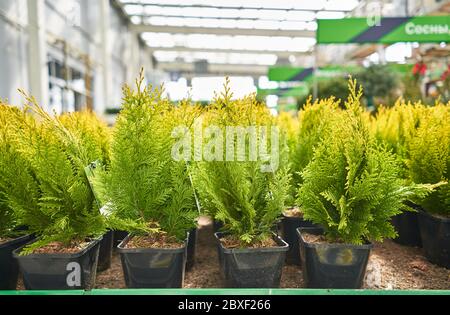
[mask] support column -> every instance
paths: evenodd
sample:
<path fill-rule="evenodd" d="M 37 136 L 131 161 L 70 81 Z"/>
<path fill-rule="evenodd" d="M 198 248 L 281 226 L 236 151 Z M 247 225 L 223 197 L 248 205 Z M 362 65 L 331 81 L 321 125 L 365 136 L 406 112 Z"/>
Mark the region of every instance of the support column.
<path fill-rule="evenodd" d="M 46 39 L 45 16 L 45 0 L 27 0 L 28 12 L 28 33 L 29 37 L 28 44 L 28 64 L 30 93 L 34 96 L 40 105 L 47 110 L 49 109 L 49 83 L 47 61 L 47 46 Z"/>
<path fill-rule="evenodd" d="M 313 100 L 316 100 L 318 97 L 318 92 L 319 94 L 318 87 L 318 80 L 317 75 L 318 77 L 319 56 L 319 44 L 317 43 L 314 48 L 314 57 L 313 76 Z"/>
<path fill-rule="evenodd" d="M 98 114 L 103 115 L 106 108 L 111 108 L 111 67 L 110 44 L 110 38 L 109 34 L 110 24 L 110 4 L 109 0 L 101 0 L 100 11 L 100 24 L 102 65 L 103 89 L 103 99 L 101 104 L 97 103 L 95 107 L 95 110 Z"/>
<path fill-rule="evenodd" d="M 379 57 L 379 63 L 383 65 L 387 64 L 386 63 L 386 59 L 385 48 L 383 44 L 378 44 L 377 46 L 377 50 Z"/>

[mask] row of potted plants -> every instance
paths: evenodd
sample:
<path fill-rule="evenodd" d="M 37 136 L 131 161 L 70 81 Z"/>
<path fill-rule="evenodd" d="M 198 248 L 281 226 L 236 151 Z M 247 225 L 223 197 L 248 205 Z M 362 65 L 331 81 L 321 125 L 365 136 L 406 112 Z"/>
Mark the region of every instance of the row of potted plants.
<path fill-rule="evenodd" d="M 85 166 L 94 159 L 103 159 L 107 164 L 108 154 L 108 131 L 105 125 L 90 113 L 77 113 L 54 118 L 49 115 L 35 103 L 34 99 L 27 97 L 28 104 L 23 111 L 4 104 L 0 104 L 1 160 L 0 188 L 1 204 L 1 240 L 0 251 L 2 255 L 1 289 L 15 289 L 19 264 L 23 275 L 24 285 L 27 289 L 62 289 L 68 287 L 68 275 L 73 269 L 77 274 L 73 288 L 92 287 L 95 280 L 98 252 L 102 235 L 106 230 L 105 220 L 96 207 L 95 200 L 84 171 Z"/>
<path fill-rule="evenodd" d="M 407 158 L 390 145 L 383 126 L 387 114 L 403 106 L 407 112 L 412 106 L 400 105 L 381 112 L 374 120 L 364 112 L 360 103 L 363 91 L 351 80 L 349 98 L 343 105 L 332 98 L 307 104 L 296 121 L 287 116 L 273 117 L 267 108 L 252 96 L 234 99 L 227 83 L 208 108 L 198 107 L 186 99 L 175 106 L 162 96 L 162 91 L 144 86 L 140 77 L 134 89 L 124 87 L 123 108 L 112 132 L 91 113 L 68 114 L 61 117 L 50 117 L 28 97 L 30 105 L 23 111 L 1 104 L 0 147 L 2 164 L 0 183 L 0 253 L 6 253 L 8 268 L 17 270 L 13 256 L 19 261 L 26 289 L 89 289 L 94 284 L 97 265 L 104 270 L 110 262 L 113 230 L 125 231 L 127 235 L 118 246 L 126 283 L 129 288 L 182 287 L 186 263 L 192 267 L 196 220 L 201 213 L 211 215 L 217 222 L 217 249 L 223 275 L 229 287 L 278 287 L 285 260 L 302 265 L 305 281 L 308 287 L 357 288 L 361 286 L 372 242 L 398 236 L 390 219 L 409 207 L 407 201 L 413 201 L 436 214 L 429 217 L 448 220 L 448 176 L 449 106 L 439 105 L 416 113 L 421 122 L 412 131 L 399 123 L 408 133 Z M 440 259 L 445 260 L 449 247 L 445 240 L 432 243 Z M 399 136 L 391 141 L 394 146 L 404 145 Z M 7 288 L 13 289 L 17 280 L 11 279 Z M 243 137 L 229 137 L 230 129 Z M 436 238 L 437 231 L 422 229 Z M 284 214 L 279 234 L 276 225 Z M 432 178 L 427 174 L 436 166 Z M 16 239 L 16 235 L 33 235 Z"/>
<path fill-rule="evenodd" d="M 397 234 L 390 219 L 408 209 L 406 200 L 423 200 L 446 185 L 445 178 L 415 182 L 433 184 L 417 184 L 404 178 L 405 170 L 401 161 L 383 141 L 378 141 L 372 131 L 374 122 L 362 109 L 360 105 L 362 90 L 357 88 L 356 82 L 350 81 L 350 94 L 342 109 L 333 98 L 327 100 L 328 104 L 317 102 L 312 106 L 306 106 L 304 111 L 300 113 L 300 125 L 293 151 L 292 171 L 298 174 L 294 179 L 294 186 L 298 188 L 296 210 L 286 212 L 282 227 L 283 235 L 290 238 L 292 243 L 299 241 L 301 263 L 306 285 L 310 287 L 323 288 L 360 288 L 362 284 L 372 241 L 381 241 L 385 238 L 395 238 Z M 297 228 L 298 239 L 292 238 L 294 228 Z M 303 117 L 311 117 L 310 121 L 304 122 Z M 315 224 L 315 227 L 304 227 L 305 224 Z M 448 113 L 448 106 L 442 106 Z M 447 251 L 444 246 L 441 251 Z"/>
<path fill-rule="evenodd" d="M 421 104 L 410 105 L 398 102 L 393 108 L 383 108 L 372 122 L 374 133 L 379 142 L 383 143 L 392 149 L 402 166 L 402 178 L 409 182 L 423 182 L 436 183 L 440 181 L 448 181 L 450 174 L 450 115 L 449 106 L 439 103 L 432 107 L 427 107 Z M 429 260 L 441 266 L 450 268 L 450 185 L 443 185 L 424 198 L 415 200 L 410 206 L 416 210 L 403 213 L 393 218 L 393 223 L 397 230 L 399 235 L 396 241 L 402 244 L 413 246 L 423 246 L 424 251 Z"/>

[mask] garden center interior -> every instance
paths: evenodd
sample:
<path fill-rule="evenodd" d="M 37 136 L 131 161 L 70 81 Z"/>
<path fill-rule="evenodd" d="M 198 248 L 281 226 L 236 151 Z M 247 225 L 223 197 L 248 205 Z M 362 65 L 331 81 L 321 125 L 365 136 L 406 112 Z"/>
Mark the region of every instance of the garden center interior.
<path fill-rule="evenodd" d="M 441 147 L 435 149 L 443 163 L 439 178 L 416 180 L 414 176 L 405 180 L 408 185 L 415 183 L 423 186 L 404 186 L 423 192 L 427 189 L 446 193 L 440 231 L 446 231 L 446 239 L 432 242 L 443 247 L 438 255 L 429 254 L 420 241 L 381 241 L 385 236 L 375 237 L 364 277 L 351 284 L 327 279 L 316 282 L 306 277 L 302 269 L 306 253 L 287 260 L 274 282 L 245 282 L 242 269 L 238 280 L 221 271 L 228 248 L 218 257 L 213 230 L 219 231 L 235 224 L 236 220 L 218 222 L 225 216 L 219 205 L 231 205 L 225 201 L 211 202 L 216 196 L 202 197 L 213 189 L 194 189 L 196 203 L 219 208 L 217 217 L 205 214 L 199 216 L 196 234 L 195 263 L 191 260 L 176 284 L 153 284 L 148 287 L 181 287 L 185 289 L 237 287 L 268 288 L 363 288 L 369 290 L 438 290 L 450 293 L 450 207 L 447 184 L 450 165 L 450 115 L 450 0 L 117 0 L 0 0 L 0 102 L 21 108 L 35 101 L 44 111 L 35 110 L 45 122 L 70 113 L 92 111 L 108 128 L 115 129 L 111 157 L 111 172 L 120 168 L 118 155 L 114 151 L 119 145 L 121 132 L 132 104 L 142 102 L 140 93 L 130 95 L 123 85 L 135 87 L 140 75 L 143 84 L 162 89 L 162 98 L 175 105 L 189 103 L 205 109 L 213 102 L 220 113 L 221 102 L 248 102 L 246 96 L 253 95 L 256 104 L 264 104 L 264 110 L 255 112 L 263 122 L 267 111 L 274 120 L 281 121 L 287 134 L 302 134 L 302 118 L 311 117 L 311 133 L 317 129 L 318 119 L 307 115 L 314 100 L 332 103 L 331 96 L 341 101 L 331 114 L 327 108 L 320 113 L 325 121 L 359 101 L 364 108 L 361 118 L 380 139 L 392 140 L 392 136 L 382 132 L 388 128 L 396 128 L 409 117 L 429 117 L 430 130 L 439 125 L 435 135 L 417 133 L 410 146 L 419 145 L 419 138 Z M 134 267 L 124 268 L 125 262 L 136 261 L 115 249 L 127 234 L 111 233 L 112 252 L 104 270 L 94 272 L 95 284 L 81 285 L 77 289 L 118 290 L 146 286 L 131 276 Z M 47 283 L 40 288 L 37 280 L 28 274 L 27 263 L 20 261 L 20 274 L 13 287 L 19 290 L 36 288 L 56 289 Z M 7 204 L 15 215 L 24 211 L 7 192 L 8 187 L 0 179 L 0 208 Z M 368 235 L 379 235 L 370 230 L 370 222 L 360 238 L 347 240 L 355 246 L 367 246 Z M 341 214 L 341 222 L 330 224 L 330 229 L 354 229 L 350 213 L 344 221 Z M 347 201 L 323 190 L 322 196 L 337 208 Z M 363 94 L 359 97 L 357 86 L 348 100 L 350 77 L 363 87 Z M 59 231 L 76 221 L 71 215 L 57 222 Z M 419 149 L 408 151 L 404 169 L 411 166 Z M 292 200 L 309 199 L 306 183 L 299 194 L 293 194 Z M 0 124 L 14 130 L 14 121 L 0 116 Z M 181 116 L 174 115 L 160 120 L 169 126 Z M 341 265 L 351 264 L 353 258 L 340 253 Z M 398 141 L 413 136 L 406 131 L 399 131 Z M 298 237 L 295 228 L 290 236 L 293 240 L 298 251 Z M 307 167 L 312 174 L 318 154 Z M 2 249 L 2 218 L 0 214 L 0 253 Z M 139 128 L 140 124 L 128 121 L 128 129 Z M 199 171 L 205 179 L 212 167 Z M 231 100 L 224 89 L 225 81 L 232 94 Z M 161 127 L 149 135 L 162 133 L 167 128 Z M 403 151 L 395 144 L 392 149 L 400 155 Z M 0 151 L 4 153 L 2 135 L 0 130 Z M 141 140 L 145 153 L 144 141 L 149 147 L 153 140 Z M 288 140 L 289 150 L 299 144 Z M 193 173 L 190 182 L 202 181 Z M 165 104 L 159 97 L 149 92 L 149 96 Z M 415 111 L 405 114 L 407 103 Z M 391 236 L 388 226 L 381 233 Z M 306 171 L 299 183 L 308 180 Z M 60 123 L 71 125 L 70 117 Z M 45 202 L 59 198 L 41 197 Z M 2 164 L 1 178 L 7 176 Z M 273 184 L 269 195 L 276 196 Z M 16 152 L 25 157 L 23 147 Z M 430 107 L 437 112 L 424 114 Z M 403 195 L 400 204 L 408 202 Z M 238 110 L 236 116 L 247 114 Z M 345 235 L 336 239 L 347 241 Z M 188 109 L 184 115 L 194 115 Z M 344 129 L 339 136 L 348 135 Z M 48 206 L 49 212 L 57 206 Z M 213 171 L 222 174 L 220 168 Z M 298 174 L 292 171 L 292 179 Z"/>

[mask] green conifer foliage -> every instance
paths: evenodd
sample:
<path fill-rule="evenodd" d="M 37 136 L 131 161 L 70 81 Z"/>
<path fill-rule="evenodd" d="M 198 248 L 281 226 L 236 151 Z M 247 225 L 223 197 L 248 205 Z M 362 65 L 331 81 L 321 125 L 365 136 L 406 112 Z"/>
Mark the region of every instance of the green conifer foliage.
<path fill-rule="evenodd" d="M 199 192 L 201 200 L 206 200 L 208 208 L 213 210 L 216 219 L 224 223 L 226 231 L 240 241 L 242 247 L 248 246 L 256 242 L 264 240 L 271 236 L 273 227 L 284 209 L 284 205 L 289 187 L 290 179 L 288 172 L 287 149 L 286 139 L 279 139 L 279 167 L 268 172 L 263 172 L 261 166 L 266 163 L 260 158 L 252 159 L 251 154 L 249 137 L 245 137 L 246 148 L 245 152 L 238 156 L 237 151 L 237 138 L 233 137 L 232 142 L 227 143 L 228 132 L 230 127 L 255 127 L 257 131 L 264 126 L 270 132 L 272 126 L 276 127 L 276 121 L 271 115 L 266 106 L 257 103 L 254 95 L 235 100 L 234 101 L 227 82 L 224 92 L 216 96 L 212 104 L 207 121 L 207 127 L 215 126 L 223 136 L 222 142 L 223 148 L 230 146 L 235 148 L 234 160 L 227 156 L 227 151 L 219 152 L 218 158 L 211 161 L 206 160 L 196 163 L 194 182 Z M 266 140 L 270 152 L 272 138 L 270 136 L 266 139 L 258 138 L 259 145 Z"/>
<path fill-rule="evenodd" d="M 448 182 L 450 178 L 450 103 L 446 105 L 440 103 L 434 107 L 428 108 L 428 115 L 423 115 L 416 133 L 409 141 L 409 159 L 407 163 L 409 167 L 409 172 L 411 180 L 418 183 L 432 183 L 445 182 L 448 184 L 442 185 L 425 198 L 418 202 L 423 208 L 431 213 L 450 216 L 450 186 Z"/>
<path fill-rule="evenodd" d="M 408 180 L 409 176 L 406 164 L 410 152 L 408 147 L 411 139 L 416 135 L 417 129 L 420 125 L 420 120 L 430 113 L 429 108 L 419 103 L 411 104 L 400 100 L 392 107 L 387 107 L 381 106 L 378 110 L 376 117 L 371 117 L 370 122 L 372 132 L 377 142 L 385 146 L 395 154 L 402 166 L 401 174 L 402 178 Z"/>
<path fill-rule="evenodd" d="M 127 231 L 134 234 L 145 234 L 155 232 L 162 232 L 181 241 L 185 239 L 187 231 L 195 227 L 195 220 L 198 215 L 196 207 L 193 188 L 190 180 L 187 163 L 183 161 L 177 161 L 172 158 L 172 150 L 175 140 L 172 136 L 172 130 L 178 125 L 189 125 L 188 120 L 192 120 L 195 114 L 195 109 L 185 104 L 175 108 L 168 99 L 162 97 L 162 90 L 142 86 L 142 77 L 137 82 L 136 90 L 125 87 L 123 91 L 123 108 L 117 120 L 113 135 L 113 140 L 111 148 L 111 164 L 109 170 L 100 173 L 95 185 L 95 189 L 110 206 L 112 210 L 112 214 L 109 219 L 110 223 L 114 228 Z"/>
<path fill-rule="evenodd" d="M 400 213 L 405 206 L 402 202 L 415 196 L 423 197 L 434 188 L 430 185 L 415 185 L 405 186 L 403 181 L 399 175 L 400 167 L 397 159 L 386 149 L 377 145 L 370 133 L 367 121 L 362 113 L 360 102 L 362 95 L 362 89 L 357 89 L 356 81 L 349 81 L 350 94 L 346 104 L 346 109 L 335 115 L 328 130 L 320 144 L 315 150 L 313 158 L 302 173 L 304 183 L 299 190 L 298 203 L 304 213 L 304 218 L 322 226 L 329 241 L 356 244 L 361 244 L 369 240 L 380 241 L 384 238 L 391 238 L 396 236 L 396 232 L 390 222 L 391 217 Z"/>
<path fill-rule="evenodd" d="M 64 114 L 58 117 L 59 120 L 64 127 L 77 138 L 81 140 L 81 145 L 92 160 L 91 162 L 98 160 L 103 165 L 107 167 L 110 161 L 110 148 L 112 137 L 110 128 L 91 111 L 85 110 L 85 111 L 69 113 Z"/>
<path fill-rule="evenodd" d="M 21 121 L 32 121 L 32 117 L 16 108 L 0 102 L 0 238 L 12 237 L 18 234 L 14 230 L 19 224 L 16 216 L 14 210 L 21 209 L 25 215 L 29 212 L 23 210 L 38 208 L 39 188 L 32 171 L 30 163 L 19 153 L 16 138 Z M 14 191 L 13 195 L 8 193 Z"/>
<path fill-rule="evenodd" d="M 13 131 L 9 138 L 10 142 L 14 144 L 14 151 L 18 156 L 17 161 L 22 161 L 20 165 L 2 168 L 4 172 L 1 182 L 6 202 L 13 211 L 18 224 L 29 227 L 29 232 L 34 233 L 39 237 L 38 241 L 28 246 L 21 254 L 26 254 L 31 252 L 35 249 L 55 241 L 68 245 L 75 241 L 84 242 L 86 238 L 100 236 L 105 230 L 104 220 L 94 202 L 94 198 L 84 171 L 84 167 L 89 164 L 92 157 L 82 143 L 82 139 L 64 127 L 60 120 L 49 115 L 35 103 L 34 99 L 26 97 L 30 104 L 23 113 L 15 110 L 15 117 L 10 127 Z M 28 112 L 32 113 L 36 118 L 32 117 Z M 1 163 L 9 163 L 5 159 Z"/>
<path fill-rule="evenodd" d="M 299 130 L 297 136 L 296 146 L 290 155 L 291 170 L 292 178 L 292 188 L 290 194 L 292 201 L 295 201 L 299 186 L 301 185 L 303 181 L 301 175 L 302 172 L 312 159 L 315 149 L 320 143 L 331 123 L 335 114 L 336 116 L 340 110 L 339 105 L 340 101 L 332 97 L 327 99 L 317 100 L 312 104 L 309 98 L 306 104 L 299 113 Z"/>

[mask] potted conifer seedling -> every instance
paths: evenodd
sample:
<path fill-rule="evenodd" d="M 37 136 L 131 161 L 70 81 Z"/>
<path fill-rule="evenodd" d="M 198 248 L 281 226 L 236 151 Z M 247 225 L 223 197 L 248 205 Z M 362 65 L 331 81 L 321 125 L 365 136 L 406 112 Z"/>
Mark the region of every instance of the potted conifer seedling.
<path fill-rule="evenodd" d="M 373 241 L 381 241 L 385 238 L 392 238 L 397 235 L 390 221 L 392 216 L 400 213 L 405 206 L 403 202 L 414 195 L 423 196 L 430 192 L 434 186 L 426 185 L 415 185 L 405 186 L 400 174 L 400 167 L 394 155 L 374 142 L 370 134 L 367 122 L 363 117 L 360 102 L 362 90 L 357 91 L 356 81 L 350 81 L 350 95 L 346 104 L 346 109 L 332 119 L 332 126 L 316 149 L 312 160 L 302 173 L 303 182 L 298 195 L 298 205 L 303 209 L 304 217 L 321 226 L 321 228 L 299 228 L 298 230 L 304 279 L 307 286 L 315 288 L 361 288 Z"/>
<path fill-rule="evenodd" d="M 115 126 L 111 148 L 111 163 L 109 169 L 100 174 L 94 184 L 95 190 L 108 204 L 111 211 L 109 219 L 115 229 L 125 231 L 129 233 L 118 246 L 127 287 L 132 288 L 178 288 L 183 286 L 186 257 L 186 246 L 188 231 L 195 227 L 198 213 L 195 207 L 195 199 L 188 173 L 188 167 L 185 161 L 178 161 L 172 157 L 172 150 L 175 140 L 172 136 L 172 130 L 178 124 L 183 125 L 183 112 L 186 108 L 178 108 L 172 105 L 169 100 L 161 96 L 162 91 L 157 89 L 153 90 L 149 87 L 143 87 L 143 75 L 137 82 L 137 88 L 134 92 L 128 87 L 124 87 L 123 107 Z"/>
<path fill-rule="evenodd" d="M 14 125 L 20 122 L 16 119 L 16 115 L 20 115 L 18 109 L 0 102 L 0 272 L 0 290 L 15 290 L 17 285 L 19 269 L 17 262 L 13 257 L 12 252 L 30 241 L 32 237 L 30 235 L 26 235 L 27 231 L 19 229 L 17 221 L 13 210 L 9 205 L 9 196 L 6 194 L 12 185 L 16 189 L 24 189 L 26 186 L 15 183 L 27 183 L 32 177 L 29 168 L 28 162 L 21 157 L 17 151 L 17 146 L 14 140 Z M 24 198 L 32 198 L 32 195 L 27 195 L 27 191 L 22 191 Z"/>
<path fill-rule="evenodd" d="M 82 145 L 80 139 L 66 128 L 59 119 L 49 116 L 43 109 L 36 105 L 33 99 L 27 98 L 31 103 L 30 111 L 35 115 L 36 119 L 27 115 L 18 115 L 19 122 L 15 124 L 16 131 L 14 139 L 17 143 L 19 155 L 28 163 L 28 169 L 15 170 L 18 174 L 28 172 L 27 181 L 18 179 L 12 173 L 9 181 L 15 185 L 5 186 L 9 189 L 5 193 L 8 205 L 12 208 L 19 224 L 28 227 L 29 231 L 36 235 L 36 240 L 14 251 L 14 257 L 18 260 L 26 289 L 36 290 L 51 289 L 91 289 L 95 282 L 99 242 L 105 230 L 105 222 L 94 203 L 94 197 L 83 169 L 92 158 Z"/>
<path fill-rule="evenodd" d="M 275 127 L 275 121 L 265 105 L 257 103 L 253 95 L 234 101 L 226 84 L 224 93 L 216 98 L 212 105 L 214 117 L 209 121 L 205 135 L 207 141 L 204 152 L 204 160 L 196 165 L 194 185 L 199 188 L 202 200 L 208 200 L 215 209 L 215 218 L 224 223 L 223 232 L 215 233 L 218 243 L 219 262 L 228 287 L 278 287 L 288 245 L 273 232 L 284 206 L 290 181 L 288 172 L 285 146 L 281 140 L 279 145 L 274 136 L 263 136 L 266 132 L 270 135 L 271 127 Z M 254 154 L 258 152 L 269 153 L 263 148 L 265 144 L 272 149 L 269 155 L 275 154 L 277 160 L 268 159 L 265 153 L 257 158 Z M 259 135 L 256 142 L 254 136 Z"/>
<path fill-rule="evenodd" d="M 394 153 L 402 167 L 400 175 L 407 181 L 409 178 L 408 169 L 406 165 L 410 152 L 407 147 L 410 140 L 415 134 L 420 123 L 420 119 L 426 115 L 429 111 L 426 107 L 420 104 L 408 104 L 399 101 L 392 107 L 380 107 L 375 118 L 371 120 L 372 130 L 376 139 L 380 144 L 385 146 Z M 392 223 L 398 235 L 393 241 L 403 245 L 421 247 L 422 244 L 420 234 L 418 220 L 418 212 L 411 209 L 411 211 L 405 211 L 397 215 L 392 218 Z"/>
<path fill-rule="evenodd" d="M 91 157 L 97 159 L 87 167 L 88 172 L 87 175 L 89 180 L 90 171 L 98 164 L 107 169 L 109 167 L 110 155 L 110 148 L 111 134 L 109 129 L 105 122 L 101 121 L 97 116 L 90 111 L 83 111 L 60 115 L 59 119 L 65 128 L 66 128 L 79 139 L 80 144 Z M 113 241 L 113 230 L 108 230 L 103 236 L 100 243 L 97 267 L 97 271 L 103 271 L 109 268 L 111 264 Z M 100 200 L 96 200 L 98 209 L 102 209 L 103 205 Z"/>
<path fill-rule="evenodd" d="M 339 110 L 339 102 L 332 98 L 323 100 L 319 100 L 312 104 L 309 98 L 305 105 L 299 113 L 299 129 L 295 136 L 297 141 L 290 141 L 289 152 L 290 172 L 292 176 L 292 183 L 289 195 L 288 202 L 289 207 L 283 212 L 283 217 L 280 226 L 281 237 L 289 244 L 289 250 L 286 255 L 286 263 L 291 264 L 300 265 L 301 263 L 299 252 L 299 245 L 298 241 L 297 228 L 302 227 L 314 227 L 313 223 L 304 219 L 301 209 L 295 206 L 295 199 L 299 187 L 302 183 L 301 172 L 307 165 L 311 161 L 315 147 L 320 143 L 320 141 L 329 125 L 330 119 Z"/>
<path fill-rule="evenodd" d="M 443 182 L 448 183 L 439 187 L 429 195 L 422 199 L 419 199 L 415 202 L 420 206 L 419 215 L 419 225 L 422 241 L 423 248 L 426 256 L 432 262 L 443 267 L 450 268 L 450 186 L 448 182 L 450 178 L 450 106 L 441 104 L 429 109 L 429 113 L 421 119 L 421 123 L 415 136 L 411 140 L 409 147 L 409 159 L 408 163 L 411 180 L 415 182 L 428 182 L 432 183 Z"/>

